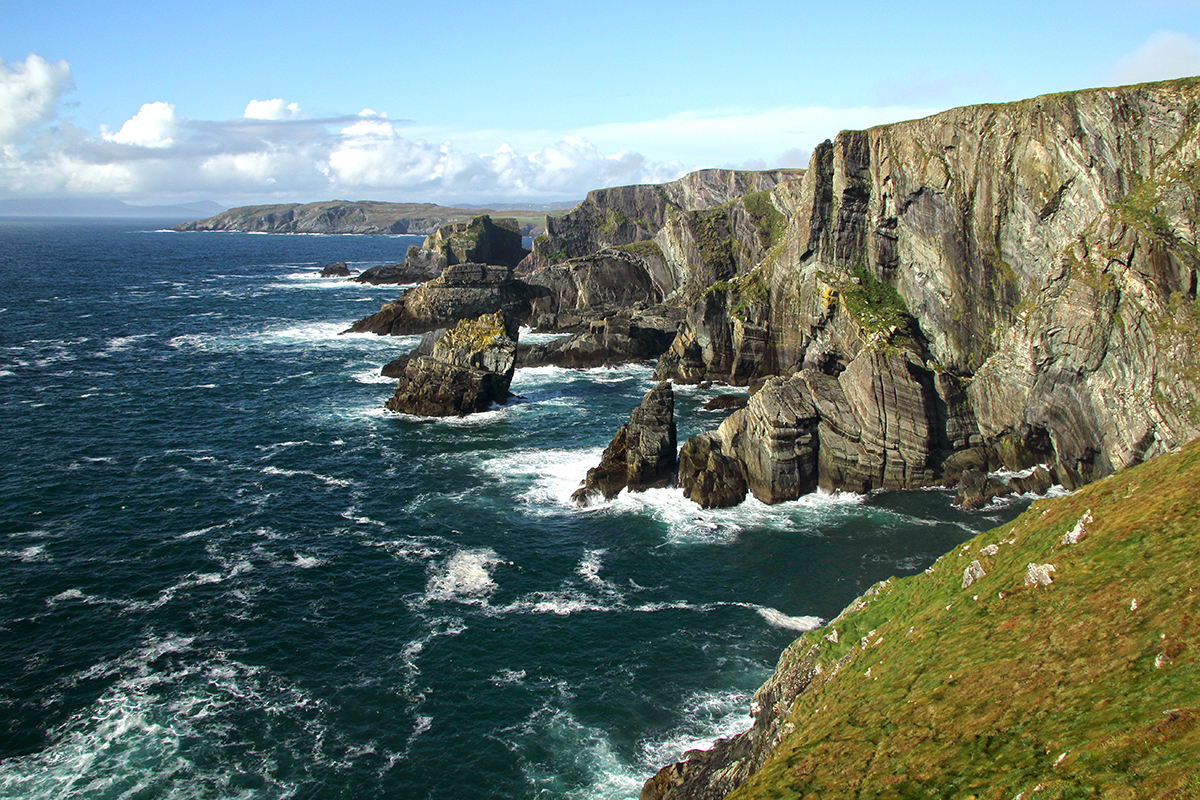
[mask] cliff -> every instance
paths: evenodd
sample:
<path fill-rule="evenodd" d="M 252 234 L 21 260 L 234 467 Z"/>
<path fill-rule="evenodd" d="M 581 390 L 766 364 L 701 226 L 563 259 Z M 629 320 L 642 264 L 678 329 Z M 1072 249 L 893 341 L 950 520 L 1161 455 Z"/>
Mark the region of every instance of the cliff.
<path fill-rule="evenodd" d="M 570 259 L 589 256 L 606 247 L 615 247 L 654 240 L 659 232 L 678 215 L 715 208 L 743 195 L 768 189 L 783 181 L 803 175 L 803 170 L 746 171 L 719 169 L 706 169 L 691 173 L 675 181 L 659 185 L 638 185 L 592 190 L 582 203 L 561 217 L 547 216 L 545 234 L 535 238 L 533 251 L 527 264 L 527 270 Z"/>
<path fill-rule="evenodd" d="M 1200 687 L 1196 649 L 1200 532 L 1200 443 L 1199 439 L 1178 451 L 1104 478 L 1066 497 L 1039 501 L 1013 522 L 970 539 L 919 575 L 875 585 L 823 628 L 804 634 L 784 652 L 773 675 L 754 696 L 752 729 L 664 769 L 644 785 L 642 800 L 784 797 L 977 797 L 1192 797 L 1196 794 L 1195 754 L 1200 751 Z"/>
<path fill-rule="evenodd" d="M 499 213 L 486 209 L 445 207 L 429 203 L 395 203 L 368 201 L 335 201 L 301 204 L 297 203 L 238 207 L 228 210 L 209 218 L 180 224 L 172 229 L 180 231 L 227 231 L 281 233 L 364 234 L 395 234 L 428 235 L 447 225 L 464 222 L 484 214 L 514 219 L 522 235 L 534 235 L 543 231 L 546 212 L 541 210 L 509 210 Z"/>
<path fill-rule="evenodd" d="M 677 338 L 658 365 L 657 378 L 688 382 L 713 379 L 757 387 L 768 376 L 807 375 L 793 387 L 801 413 L 794 424 L 812 429 L 818 477 L 801 483 L 862 490 L 955 482 L 964 469 L 1049 463 L 1060 481 L 1072 488 L 1178 446 L 1200 434 L 1200 308 L 1196 305 L 1200 192 L 1200 80 L 1185 80 L 1046 96 L 1016 103 L 955 109 L 929 118 L 840 134 L 817 148 L 804 175 L 704 211 L 676 215 L 654 235 L 661 253 L 687 252 L 675 299 L 691 305 Z M 741 426 L 695 447 L 732 458 L 743 479 L 751 461 L 784 463 L 810 457 L 800 450 L 783 456 L 746 412 Z M 794 497 L 787 485 L 796 470 L 788 463 L 770 470 L 759 496 Z"/>

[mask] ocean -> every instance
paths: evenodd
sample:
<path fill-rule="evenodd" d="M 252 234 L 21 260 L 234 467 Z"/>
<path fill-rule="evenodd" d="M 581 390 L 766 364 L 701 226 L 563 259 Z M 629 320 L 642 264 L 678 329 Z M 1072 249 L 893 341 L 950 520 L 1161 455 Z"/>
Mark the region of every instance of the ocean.
<path fill-rule="evenodd" d="M 419 339 L 339 334 L 399 291 L 318 276 L 323 264 L 346 260 L 354 271 L 397 260 L 421 237 L 172 233 L 149 221 L 0 220 L 0 391 L 4 450 L 0 500 L 0 798 L 633 798 L 657 768 L 750 725 L 749 700 L 785 646 L 881 579 L 918 572 L 961 541 L 1016 516 L 1028 499 L 969 513 L 955 508 L 947 491 L 808 496 L 795 502 L 702 511 L 674 489 L 651 490 L 580 511 L 568 498 L 652 382 L 652 363 L 592 370 L 522 369 L 512 381 L 517 400 L 475 417 L 429 421 L 383 410 L 394 385 L 378 369 Z M 730 388 L 677 386 L 679 440 L 719 424 L 725 412 L 702 411 L 703 402 Z"/>

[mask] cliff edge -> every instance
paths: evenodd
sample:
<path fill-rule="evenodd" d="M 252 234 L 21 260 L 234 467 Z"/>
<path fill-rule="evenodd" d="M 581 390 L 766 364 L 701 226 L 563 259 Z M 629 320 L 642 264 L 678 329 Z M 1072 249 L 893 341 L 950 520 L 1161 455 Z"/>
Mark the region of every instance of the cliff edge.
<path fill-rule="evenodd" d="M 1200 789 L 1194 767 L 1200 747 L 1200 699 L 1196 639 L 1199 633 L 1200 567 L 1194 556 L 1200 544 L 1200 444 L 1199 439 L 1177 451 L 1109 476 L 1066 497 L 1037 501 L 1015 521 L 965 542 L 919 575 L 877 584 L 823 628 L 804 634 L 783 653 L 775 673 L 753 697 L 753 728 L 663 769 L 645 784 L 640 800 L 691 800 L 728 798 L 1065 797 L 1194 797 Z"/>

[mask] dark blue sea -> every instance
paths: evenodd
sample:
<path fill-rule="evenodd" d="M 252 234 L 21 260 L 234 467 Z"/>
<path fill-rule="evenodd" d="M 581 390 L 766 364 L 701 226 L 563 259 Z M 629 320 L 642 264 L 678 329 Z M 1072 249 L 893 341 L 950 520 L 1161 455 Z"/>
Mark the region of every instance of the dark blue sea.
<path fill-rule="evenodd" d="M 318 277 L 323 264 L 344 259 L 355 270 L 398 260 L 418 237 L 303 236 L 168 232 L 149 222 L 0 220 L 0 782 L 0 798 L 633 798 L 656 768 L 749 725 L 749 698 L 797 632 L 830 618 L 874 581 L 923 569 L 958 542 L 1015 516 L 1021 503 L 970 513 L 958 511 L 945 491 L 819 496 L 771 507 L 752 501 L 732 510 L 703 511 L 667 488 L 578 511 L 568 497 L 652 382 L 652 364 L 580 371 L 549 368 L 518 370 L 512 388 L 522 399 L 473 418 L 434 421 L 391 414 L 382 408 L 393 387 L 378 370 L 417 340 L 338 334 L 399 291 Z M 723 419 L 699 406 L 724 388 L 676 387 L 680 440 Z"/>

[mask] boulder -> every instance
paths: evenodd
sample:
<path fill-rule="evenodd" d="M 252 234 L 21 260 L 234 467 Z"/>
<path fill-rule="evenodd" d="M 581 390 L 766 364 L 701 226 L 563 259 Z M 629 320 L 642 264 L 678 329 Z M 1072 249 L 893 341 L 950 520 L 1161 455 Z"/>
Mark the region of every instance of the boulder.
<path fill-rule="evenodd" d="M 325 266 L 320 273 L 322 277 L 349 277 L 351 274 L 346 262 L 335 262 Z"/>
<path fill-rule="evenodd" d="M 459 322 L 455 327 L 426 337 L 419 349 L 428 349 L 428 355 L 418 354 L 407 359 L 394 394 L 384 406 L 391 411 L 421 416 L 461 416 L 486 410 L 494 403 L 502 404 L 507 401 L 514 368 L 518 327 L 515 321 L 498 312 Z"/>
<path fill-rule="evenodd" d="M 633 410 L 627 423 L 619 429 L 604 452 L 599 465 L 588 470 L 584 483 L 571 497 L 582 508 L 599 498 L 612 499 L 626 488 L 634 492 L 669 486 L 675 470 L 677 433 L 673 410 L 673 390 L 670 382 L 662 382 L 645 394 L 639 406 Z"/>

